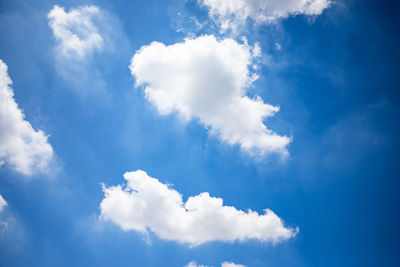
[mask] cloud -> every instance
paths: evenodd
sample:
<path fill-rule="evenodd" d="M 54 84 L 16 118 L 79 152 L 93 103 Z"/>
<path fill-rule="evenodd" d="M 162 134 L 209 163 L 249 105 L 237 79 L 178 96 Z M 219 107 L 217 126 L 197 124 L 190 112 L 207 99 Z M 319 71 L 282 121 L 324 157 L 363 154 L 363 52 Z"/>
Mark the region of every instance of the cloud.
<path fill-rule="evenodd" d="M 106 10 L 101 9 L 97 6 L 83 6 L 72 8 L 67 12 L 64 7 L 55 5 L 48 14 L 49 25 L 52 30 L 56 44 L 53 55 L 56 71 L 68 86 L 66 86 L 77 93 L 81 97 L 91 97 L 96 96 L 96 100 L 102 107 L 108 107 L 112 96 L 108 90 L 110 86 L 106 78 L 114 67 L 121 59 L 121 51 L 127 50 L 128 41 L 120 25 L 119 19 L 114 15 Z M 102 62 L 107 62 L 106 66 Z"/>
<path fill-rule="evenodd" d="M 7 207 L 7 202 L 5 200 L 2 196 L 1 194 L 0 197 L 0 213 L 5 207 L 6 205 Z"/>
<path fill-rule="evenodd" d="M 11 87 L 12 82 L 8 74 L 8 66 L 0 59 L 0 165 L 7 163 L 17 171 L 26 175 L 30 175 L 38 171 L 46 171 L 53 154 L 53 149 L 47 140 L 48 136 L 45 135 L 43 131 L 35 131 L 30 123 L 24 119 L 23 112 L 15 101 L 13 91 Z"/>
<path fill-rule="evenodd" d="M 208 267 L 205 265 L 198 265 L 197 262 L 193 261 L 189 262 L 186 266 L 185 264 L 185 267 Z"/>
<path fill-rule="evenodd" d="M 260 24 L 273 22 L 277 20 L 301 14 L 308 15 L 320 15 L 324 10 L 330 6 L 331 2 L 330 0 L 199 0 L 200 4 L 208 8 L 210 17 L 220 26 L 223 31 L 230 29 L 234 30 L 239 26 L 244 24 L 249 17 L 256 23 Z"/>
<path fill-rule="evenodd" d="M 233 262 L 223 262 L 221 265 L 221 267 L 246 267 L 245 265 L 232 263 Z"/>
<path fill-rule="evenodd" d="M 223 262 L 221 265 L 221 267 L 246 267 L 245 265 L 237 264 L 230 262 Z M 208 267 L 205 265 L 198 265 L 197 262 L 193 261 L 189 262 L 185 267 Z"/>
<path fill-rule="evenodd" d="M 124 230 L 134 230 L 146 234 L 149 229 L 162 239 L 171 240 L 194 246 L 213 241 L 229 241 L 254 239 L 264 242 L 277 243 L 288 239 L 296 235 L 298 229 L 285 228 L 281 219 L 272 211 L 267 209 L 261 215 L 254 211 L 249 210 L 245 212 L 230 206 L 224 206 L 221 198 L 212 197 L 206 192 L 193 197 L 189 197 L 187 201 L 183 202 L 182 195 L 175 190 L 162 183 L 157 179 L 148 176 L 146 172 L 139 170 L 132 172 L 128 172 L 123 175 L 128 184 L 108 187 L 103 187 L 105 196 L 100 205 L 102 219 L 111 221 L 119 226 Z"/>
<path fill-rule="evenodd" d="M 49 25 L 57 42 L 57 49 L 60 54 L 66 57 L 74 56 L 78 58 L 83 58 L 86 56 L 91 54 L 96 51 L 100 51 L 103 49 L 104 41 L 94 21 L 94 19 L 101 17 L 101 12 L 97 6 L 83 6 L 73 9 L 68 12 L 62 7 L 55 5 L 52 10 L 48 13 Z"/>
<path fill-rule="evenodd" d="M 167 46 L 159 42 L 155 42 L 143 47 L 135 53 L 131 61 L 130 68 L 132 74 L 136 79 L 136 86 L 145 85 L 145 96 L 157 109 L 160 114 L 167 115 L 176 112 L 187 121 L 195 118 L 209 130 L 210 134 L 229 144 L 239 144 L 243 150 L 254 154 L 263 155 L 267 153 L 277 152 L 283 155 L 287 154 L 286 146 L 290 142 L 290 138 L 286 136 L 280 136 L 269 130 L 263 122 L 265 118 L 272 116 L 279 111 L 279 107 L 265 104 L 259 96 L 251 98 L 246 95 L 246 90 L 257 77 L 250 69 L 254 67 L 253 58 L 261 53 L 259 46 L 251 47 L 245 43 L 241 44 L 232 39 L 217 40 L 213 35 L 206 35 L 193 39 L 187 39 L 183 42 Z"/>
<path fill-rule="evenodd" d="M 26 251 L 30 251 L 32 248 L 29 237 L 30 237 L 29 233 L 27 229 L 23 223 L 14 215 L 13 211 L 9 208 L 5 209 L 8 204 L 0 194 L 0 249 L 2 257 L 0 259 L 0 266 L 18 266 L 18 264 L 13 264 L 6 260 L 11 257 L 18 259 L 26 259 Z M 4 257 L 5 254 L 8 257 Z"/>

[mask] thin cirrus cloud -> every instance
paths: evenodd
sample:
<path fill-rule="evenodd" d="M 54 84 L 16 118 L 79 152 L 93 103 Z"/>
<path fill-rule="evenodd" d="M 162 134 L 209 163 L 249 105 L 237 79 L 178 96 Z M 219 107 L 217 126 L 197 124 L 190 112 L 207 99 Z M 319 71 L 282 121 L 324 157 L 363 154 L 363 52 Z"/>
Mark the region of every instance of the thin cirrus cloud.
<path fill-rule="evenodd" d="M 249 209 L 246 213 L 231 206 L 224 206 L 221 198 L 212 197 L 206 192 L 193 197 L 189 197 L 184 203 L 181 194 L 167 185 L 162 183 L 157 179 L 150 177 L 146 172 L 139 170 L 132 172 L 128 172 L 124 174 L 126 185 L 120 185 L 102 188 L 105 195 L 100 205 L 101 214 L 100 218 L 114 223 L 124 230 L 132 230 L 144 233 L 150 230 L 162 239 L 180 242 L 194 246 L 213 241 L 242 241 L 254 239 L 264 242 L 277 243 L 294 237 L 299 229 L 286 228 L 281 220 L 273 211 L 266 209 L 263 215 Z"/>
<path fill-rule="evenodd" d="M 264 122 L 266 118 L 272 116 L 279 111 L 279 107 L 267 104 L 258 96 L 251 98 L 246 95 L 246 90 L 257 77 L 251 70 L 254 65 L 252 60 L 260 54 L 259 46 L 251 47 L 245 43 L 241 44 L 232 39 L 219 40 L 212 35 L 204 35 L 193 39 L 186 39 L 182 42 L 167 46 L 159 42 L 155 42 L 143 47 L 133 55 L 130 66 L 131 73 L 135 77 L 137 86 L 144 85 L 146 98 L 155 106 L 160 114 L 167 115 L 177 112 L 185 121 L 196 119 L 208 130 L 210 134 L 231 145 L 239 144 L 242 150 L 255 155 L 262 155 L 273 153 L 287 155 L 287 145 L 292 141 L 289 137 L 279 135 L 268 129 Z"/>
<path fill-rule="evenodd" d="M 230 29 L 236 30 L 240 26 L 244 24 L 248 18 L 251 18 L 256 24 L 269 23 L 292 16 L 301 14 L 308 15 L 319 15 L 332 4 L 330 0 L 200 0 L 200 4 L 208 9 L 209 16 L 220 26 L 223 31 Z"/>
<path fill-rule="evenodd" d="M 246 266 L 241 264 L 237 264 L 230 262 L 223 262 L 222 264 L 221 262 L 221 267 L 248 267 Z M 209 267 L 205 265 L 200 265 L 196 263 L 198 262 L 192 261 L 190 262 L 186 265 L 184 266 L 187 267 Z"/>
<path fill-rule="evenodd" d="M 91 54 L 96 51 L 102 51 L 104 45 L 104 41 L 94 20 L 101 17 L 100 9 L 96 6 L 83 6 L 72 9 L 68 12 L 62 7 L 55 5 L 52 10 L 48 13 L 49 25 L 57 42 L 57 49 L 60 54 L 66 57 L 70 57 L 83 58 Z"/>
<path fill-rule="evenodd" d="M 105 10 L 93 5 L 87 6 L 87 5 L 68 9 L 55 5 L 47 15 L 50 27 L 52 31 L 55 42 L 54 53 L 54 61 L 57 72 L 70 86 L 67 86 L 82 97 L 92 96 L 94 94 L 102 100 L 102 104 L 107 104 L 110 98 L 108 90 L 108 84 L 104 74 L 104 66 L 95 62 L 100 58 L 108 57 L 116 51 L 116 42 L 121 48 L 126 45 L 124 34 L 122 33 L 118 23 L 118 19 L 112 14 Z M 111 65 L 114 59 L 110 58 L 107 62 Z"/>
<path fill-rule="evenodd" d="M 8 66 L 0 59 L 0 166 L 6 163 L 18 172 L 26 175 L 30 175 L 36 172 L 44 172 L 48 170 L 49 163 L 53 155 L 53 151 L 52 147 L 48 142 L 48 136 L 41 130 L 35 131 L 29 121 L 25 120 L 23 111 L 19 108 L 14 98 L 14 94 L 11 86 L 12 82 L 8 74 Z"/>

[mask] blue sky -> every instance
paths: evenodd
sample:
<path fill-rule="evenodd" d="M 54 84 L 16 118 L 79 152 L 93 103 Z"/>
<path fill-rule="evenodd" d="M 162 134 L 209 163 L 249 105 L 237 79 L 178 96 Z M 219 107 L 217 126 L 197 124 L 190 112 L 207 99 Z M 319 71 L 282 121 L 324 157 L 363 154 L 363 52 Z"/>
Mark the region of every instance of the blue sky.
<path fill-rule="evenodd" d="M 395 3 L 357 0 L 327 2 L 317 1 L 321 10 L 283 1 L 266 0 L 259 3 L 276 4 L 272 9 L 250 9 L 246 16 L 243 7 L 228 14 L 218 12 L 218 1 L 158 1 L 29 1 L 0 1 L 0 58 L 9 69 L 1 68 L 0 132 L 0 193 L 6 204 L 0 200 L 0 266 L 188 266 L 190 262 L 208 266 L 221 266 L 225 262 L 251 266 L 398 266 L 398 258 L 399 148 L 399 67 L 397 7 Z M 49 15 L 56 5 L 68 14 L 79 11 L 68 30 L 80 38 L 93 37 L 92 42 L 74 43 L 65 31 L 57 36 L 55 28 L 64 29 L 63 17 L 57 14 L 52 27 Z M 217 198 L 223 199 L 223 205 L 207 206 Z M 179 205 L 169 199 L 180 195 L 183 204 Z M 191 211 L 189 198 L 198 200 Z M 265 214 L 264 209 L 272 209 L 274 216 Z M 6 74 L 12 81 L 12 85 L 5 83 Z M 250 218 L 248 209 L 258 213 Z M 126 181 L 122 175 L 131 171 Z M 275 228 L 263 222 L 274 222 Z M 11 97 L 3 92 L 15 92 Z"/>

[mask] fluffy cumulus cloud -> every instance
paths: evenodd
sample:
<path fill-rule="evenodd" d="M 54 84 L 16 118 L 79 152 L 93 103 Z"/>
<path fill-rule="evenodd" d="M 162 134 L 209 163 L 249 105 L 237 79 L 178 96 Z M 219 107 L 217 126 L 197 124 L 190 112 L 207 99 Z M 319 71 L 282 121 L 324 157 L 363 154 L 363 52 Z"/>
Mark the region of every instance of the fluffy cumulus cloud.
<path fill-rule="evenodd" d="M 246 267 L 245 265 L 237 264 L 230 262 L 223 262 L 221 265 L 221 267 Z M 208 267 L 205 265 L 200 265 L 196 263 L 198 262 L 192 261 L 188 263 L 185 267 Z"/>
<path fill-rule="evenodd" d="M 0 197 L 0 212 L 3 211 L 3 210 L 7 204 L 7 203 L 3 197 L 2 196 L 1 194 Z"/>
<path fill-rule="evenodd" d="M 213 241 L 229 241 L 254 239 L 266 242 L 276 243 L 291 238 L 297 233 L 297 229 L 286 228 L 280 218 L 273 211 L 266 209 L 262 215 L 250 210 L 246 212 L 231 206 L 224 206 L 221 198 L 212 197 L 206 192 L 189 198 L 184 203 L 182 199 L 182 195 L 157 179 L 148 176 L 146 172 L 138 170 L 133 172 L 128 172 L 124 174 L 126 185 L 120 185 L 103 188 L 105 196 L 100 205 L 102 219 L 111 221 L 119 226 L 124 230 L 133 230 L 145 233 L 150 230 L 163 239 L 176 241 L 194 246 Z"/>
<path fill-rule="evenodd" d="M 257 23 L 267 23 L 275 21 L 279 19 L 300 14 L 311 15 L 320 15 L 331 4 L 331 0 L 198 0 L 202 5 L 208 8 L 209 12 L 209 16 L 215 20 L 221 26 L 222 30 L 234 29 L 239 25 L 244 24 L 247 18 L 251 18 Z"/>
<path fill-rule="evenodd" d="M 101 51 L 103 48 L 104 41 L 94 20 L 101 17 L 101 12 L 97 6 L 84 6 L 74 9 L 72 9 L 68 12 L 62 7 L 55 5 L 52 10 L 48 14 L 49 24 L 53 32 L 55 38 L 58 44 L 57 48 L 62 55 L 67 57 L 74 56 L 82 58 L 96 51 Z"/>
<path fill-rule="evenodd" d="M 29 175 L 37 171 L 46 171 L 53 154 L 53 149 L 46 139 L 48 138 L 43 131 L 35 131 L 30 123 L 25 120 L 23 112 L 18 106 L 14 98 L 14 94 L 11 87 L 12 82 L 8 74 L 8 68 L 6 64 L 0 60 L 0 165 L 7 163 L 17 171 L 24 174 Z"/>
<path fill-rule="evenodd" d="M 143 47 L 133 56 L 130 66 L 131 73 L 136 78 L 136 85 L 145 85 L 145 94 L 147 99 L 154 104 L 160 114 L 166 115 L 176 112 L 185 120 L 196 119 L 208 129 L 212 135 L 229 144 L 239 144 L 242 149 L 251 153 L 263 155 L 267 153 L 277 152 L 283 155 L 288 153 L 286 147 L 290 140 L 288 136 L 281 136 L 268 129 L 263 121 L 277 112 L 279 107 L 267 104 L 258 96 L 251 98 L 246 95 L 246 90 L 257 77 L 252 71 L 254 57 L 260 54 L 259 46 L 251 47 L 245 43 L 241 44 L 232 39 L 219 40 L 211 35 L 205 35 L 192 39 L 187 39 L 183 42 L 167 46 L 159 42 L 155 42 Z"/>

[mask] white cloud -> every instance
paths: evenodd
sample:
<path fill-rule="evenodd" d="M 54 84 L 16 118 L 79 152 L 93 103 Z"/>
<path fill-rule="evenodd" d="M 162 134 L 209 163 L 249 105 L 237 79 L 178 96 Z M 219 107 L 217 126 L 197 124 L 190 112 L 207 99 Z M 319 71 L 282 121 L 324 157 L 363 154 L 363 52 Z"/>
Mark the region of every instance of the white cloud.
<path fill-rule="evenodd" d="M 73 9 L 68 12 L 62 7 L 55 5 L 48 15 L 49 23 L 55 38 L 58 44 L 57 49 L 65 57 L 75 56 L 79 58 L 83 58 L 87 55 L 89 55 L 96 51 L 101 51 L 103 48 L 104 41 L 94 21 L 94 19 L 101 17 L 101 12 L 97 6 L 83 6 Z"/>
<path fill-rule="evenodd" d="M 223 262 L 221 265 L 221 267 L 246 267 L 245 265 L 237 264 L 230 262 Z M 205 265 L 198 265 L 197 262 L 193 261 L 189 262 L 185 267 L 208 267 Z"/>
<path fill-rule="evenodd" d="M 186 266 L 185 264 L 185 267 L 208 267 L 205 265 L 198 265 L 197 262 L 193 261 L 189 262 Z"/>
<path fill-rule="evenodd" d="M 249 17 L 257 23 L 269 23 L 284 18 L 301 14 L 308 15 L 320 15 L 324 10 L 330 6 L 331 2 L 330 0 L 198 0 L 202 5 L 208 8 L 210 17 L 217 23 L 219 24 L 222 30 L 232 29 L 234 30 L 239 26 L 244 24 Z"/>
<path fill-rule="evenodd" d="M 48 138 L 43 131 L 35 131 L 30 123 L 24 119 L 23 112 L 15 101 L 13 91 L 11 87 L 12 82 L 7 72 L 8 67 L 4 62 L 0 60 L 0 165 L 7 163 L 17 171 L 24 174 L 29 175 L 37 171 L 46 171 L 50 160 L 53 154 L 53 149 L 46 139 Z"/>
<path fill-rule="evenodd" d="M 233 262 L 223 262 L 221 265 L 221 267 L 246 267 L 245 265 L 232 263 Z"/>
<path fill-rule="evenodd" d="M 7 203 L 3 197 L 2 196 L 1 194 L 0 196 L 0 212 L 4 209 L 7 204 Z"/>
<path fill-rule="evenodd" d="M 261 98 L 257 96 L 253 98 L 246 96 L 246 89 L 258 77 L 248 69 L 253 66 L 253 58 L 261 53 L 258 44 L 253 48 L 245 44 L 240 44 L 232 39 L 217 40 L 213 35 L 205 35 L 194 39 L 187 39 L 183 42 L 167 46 L 162 43 L 155 42 L 143 47 L 133 56 L 130 66 L 131 73 L 136 79 L 136 85 L 145 85 L 146 98 L 155 105 L 161 115 L 166 115 L 176 112 L 187 121 L 194 118 L 207 128 L 211 134 L 230 144 L 239 144 L 243 150 L 261 155 L 273 152 L 287 154 L 286 146 L 291 140 L 286 136 L 280 136 L 269 130 L 263 122 L 265 118 L 272 116 L 278 111 L 280 107 L 265 104 Z"/>
<path fill-rule="evenodd" d="M 108 187 L 103 187 L 105 196 L 100 205 L 102 219 L 111 221 L 119 226 L 124 230 L 133 230 L 145 233 L 150 230 L 163 239 L 176 241 L 194 246 L 213 241 L 229 241 L 254 239 L 265 242 L 275 243 L 286 240 L 296 235 L 298 229 L 285 228 L 282 221 L 275 213 L 266 208 L 263 215 L 249 209 L 246 213 L 231 206 L 224 206 L 221 198 L 212 197 L 206 192 L 190 198 L 184 203 L 181 194 L 154 178 L 148 176 L 146 172 L 139 170 L 132 172 L 128 172 L 123 175 L 128 184 Z"/>

